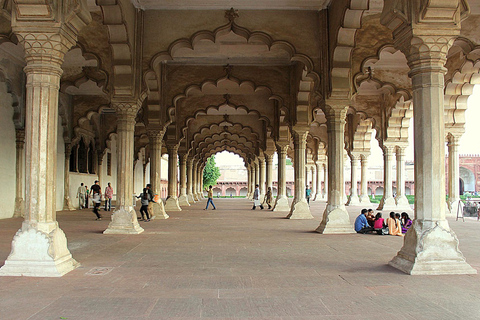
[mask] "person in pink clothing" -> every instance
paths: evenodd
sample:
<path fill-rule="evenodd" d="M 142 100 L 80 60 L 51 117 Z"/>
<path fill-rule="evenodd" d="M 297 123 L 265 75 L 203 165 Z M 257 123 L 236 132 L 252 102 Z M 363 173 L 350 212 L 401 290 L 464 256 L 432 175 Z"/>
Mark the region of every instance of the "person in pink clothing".
<path fill-rule="evenodd" d="M 380 235 L 385 234 L 384 229 L 386 226 L 383 218 L 381 212 L 378 212 L 375 217 L 374 223 L 373 226 L 374 230 Z"/>
<path fill-rule="evenodd" d="M 111 209 L 111 201 L 113 197 L 113 188 L 112 188 L 110 183 L 109 182 L 107 187 L 106 187 L 104 195 L 105 195 L 105 211 L 110 211 Z"/>

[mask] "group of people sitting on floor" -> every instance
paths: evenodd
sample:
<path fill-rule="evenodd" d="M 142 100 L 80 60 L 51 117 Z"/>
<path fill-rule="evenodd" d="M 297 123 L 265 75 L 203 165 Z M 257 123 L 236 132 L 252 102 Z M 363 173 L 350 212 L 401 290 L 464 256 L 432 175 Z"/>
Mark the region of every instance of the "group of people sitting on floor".
<path fill-rule="evenodd" d="M 402 212 L 401 214 L 393 212 L 390 212 L 390 217 L 386 219 L 386 222 L 382 217 L 382 213 L 378 212 L 374 217 L 374 213 L 372 209 L 362 209 L 361 214 L 356 218 L 355 223 L 355 231 L 362 234 L 369 233 L 376 233 L 380 235 L 384 235 L 386 234 L 398 236 L 403 236 L 412 225 L 412 221 L 409 216 L 406 212 Z"/>

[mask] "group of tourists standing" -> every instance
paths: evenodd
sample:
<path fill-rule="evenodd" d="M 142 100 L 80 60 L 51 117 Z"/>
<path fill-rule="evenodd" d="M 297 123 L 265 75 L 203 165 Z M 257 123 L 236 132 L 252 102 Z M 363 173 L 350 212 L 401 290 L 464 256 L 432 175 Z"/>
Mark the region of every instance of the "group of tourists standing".
<path fill-rule="evenodd" d="M 109 182 L 102 196 L 101 187 L 98 180 L 95 180 L 94 184 L 89 188 L 82 182 L 77 191 L 77 196 L 76 196 L 79 200 L 79 210 L 84 209 L 89 207 L 89 200 L 90 198 L 93 205 L 93 211 L 98 219 L 95 220 L 101 220 L 102 216 L 100 215 L 99 210 L 103 196 L 105 201 L 105 211 L 111 211 L 111 203 L 113 196 L 113 188 Z"/>

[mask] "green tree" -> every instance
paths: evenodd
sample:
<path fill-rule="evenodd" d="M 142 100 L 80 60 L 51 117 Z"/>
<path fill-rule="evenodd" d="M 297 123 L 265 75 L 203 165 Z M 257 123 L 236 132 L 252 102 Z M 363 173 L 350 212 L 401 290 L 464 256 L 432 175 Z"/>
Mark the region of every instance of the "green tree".
<path fill-rule="evenodd" d="M 203 187 L 206 188 L 211 185 L 213 186 L 217 184 L 217 179 L 221 176 L 220 171 L 215 162 L 215 157 L 213 154 L 212 156 L 208 158 L 203 174 Z"/>

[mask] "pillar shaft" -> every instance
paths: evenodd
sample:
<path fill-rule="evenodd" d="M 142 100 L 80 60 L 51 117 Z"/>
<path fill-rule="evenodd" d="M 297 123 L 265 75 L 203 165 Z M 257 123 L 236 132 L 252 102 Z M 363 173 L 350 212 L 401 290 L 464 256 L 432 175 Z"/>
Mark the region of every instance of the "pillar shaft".
<path fill-rule="evenodd" d="M 278 168 L 277 192 L 277 196 L 273 210 L 274 211 L 289 211 L 290 208 L 286 194 L 286 156 L 288 148 L 288 145 L 283 145 L 277 144 Z"/>
<path fill-rule="evenodd" d="M 133 201 L 134 187 L 133 183 L 134 179 L 134 140 L 135 118 L 138 111 L 140 102 L 134 100 L 130 101 L 112 101 L 112 105 L 117 114 L 117 179 L 116 202 L 115 211 L 112 215 L 112 220 L 103 234 L 137 234 L 145 231 L 139 225 L 137 219 L 137 215 L 133 206 Z"/>
<path fill-rule="evenodd" d="M 357 205 L 360 203 L 358 195 L 357 187 L 358 181 L 358 169 L 360 165 L 360 156 L 356 154 L 352 154 L 350 155 L 351 163 L 351 184 L 350 195 L 348 200 L 347 205 Z"/>
<path fill-rule="evenodd" d="M 154 195 L 158 195 L 159 199 L 156 203 L 152 203 L 150 206 L 151 209 L 149 213 L 150 213 L 151 219 L 165 219 L 169 218 L 168 214 L 165 211 L 163 200 L 161 198 L 161 167 L 162 151 L 163 133 L 159 130 L 147 130 L 147 134 L 149 139 L 150 151 L 150 181 L 151 189 Z"/>
<path fill-rule="evenodd" d="M 328 201 L 328 166 L 325 162 L 323 165 L 323 173 L 324 171 L 323 177 L 324 187 L 322 195 L 323 199 Z"/>
<path fill-rule="evenodd" d="M 17 129 L 16 132 L 16 183 L 15 188 L 16 186 L 15 195 L 16 193 L 15 202 L 15 208 L 13 217 L 24 217 L 25 213 L 23 194 L 24 179 L 23 178 L 24 156 L 25 134 L 25 129 Z"/>
<path fill-rule="evenodd" d="M 364 205 L 366 205 L 371 204 L 370 199 L 368 195 L 368 156 L 364 154 L 362 154 L 361 159 L 361 190 L 360 203 Z"/>
<path fill-rule="evenodd" d="M 315 201 L 321 200 L 322 196 L 321 177 L 320 178 L 321 170 L 321 163 L 317 161 L 315 163 L 316 172 L 315 170 L 315 193 L 314 198 L 315 196 Z"/>
<path fill-rule="evenodd" d="M 314 201 L 316 196 L 317 178 L 316 170 L 316 166 L 314 164 L 311 168 L 311 176 L 312 178 L 311 183 L 312 181 L 310 188 L 311 186 L 311 200 Z"/>
<path fill-rule="evenodd" d="M 168 211 L 181 211 L 181 209 L 178 200 L 178 185 L 177 174 L 178 170 L 177 163 L 178 145 L 171 143 L 173 144 L 167 144 L 168 158 L 168 197 L 165 204 L 165 209 L 168 213 Z"/>
<path fill-rule="evenodd" d="M 199 201 L 198 192 L 199 192 L 198 185 L 198 161 L 196 160 L 193 161 L 192 176 L 192 187 L 193 197 L 195 201 Z"/>
<path fill-rule="evenodd" d="M 69 196 L 70 186 L 69 182 L 70 172 L 70 160 L 71 150 L 72 148 L 70 143 L 65 143 L 65 149 L 64 170 L 64 199 L 63 210 L 75 210 L 74 206 L 73 205 Z"/>
<path fill-rule="evenodd" d="M 193 189 L 194 184 L 193 169 L 193 160 L 190 156 L 187 160 L 187 198 L 190 204 L 195 202 L 193 194 L 194 190 Z"/>
<path fill-rule="evenodd" d="M 397 147 L 396 152 L 396 168 L 397 172 L 396 187 L 396 196 L 395 200 L 397 205 L 397 210 L 407 211 L 411 209 L 405 194 L 405 147 Z"/>
<path fill-rule="evenodd" d="M 384 193 L 377 210 L 396 210 L 396 204 L 395 200 L 393 196 L 393 177 L 392 173 L 393 169 L 393 153 L 395 149 L 393 146 L 384 144 L 383 148 L 384 162 Z"/>
<path fill-rule="evenodd" d="M 180 170 L 179 175 L 180 173 L 180 191 L 179 202 L 180 206 L 190 206 L 187 195 L 187 158 L 188 158 L 187 154 L 182 153 L 179 157 Z"/>
<path fill-rule="evenodd" d="M 459 143 L 459 138 L 450 135 L 448 145 L 448 201 L 447 201 L 451 216 L 456 216 L 458 208 L 458 204 L 460 200 L 460 186 L 459 181 L 460 177 L 459 168 L 459 155 L 458 151 Z"/>
<path fill-rule="evenodd" d="M 266 192 L 266 187 L 265 189 L 266 183 L 266 166 L 265 159 L 264 157 L 260 157 L 258 158 L 259 166 L 259 182 L 260 198 L 259 196 L 260 201 L 263 201 L 264 196 Z"/>
<path fill-rule="evenodd" d="M 328 202 L 324 212 L 322 221 L 316 232 L 322 233 L 351 233 L 354 231 L 344 204 L 345 187 L 344 178 L 344 135 L 345 121 L 347 109 L 347 102 L 338 101 L 334 101 L 333 106 L 327 105 L 325 109 L 327 121 L 328 147 Z"/>
<path fill-rule="evenodd" d="M 308 132 L 307 130 L 298 129 L 293 132 L 294 140 L 294 156 L 295 192 L 295 197 L 292 204 L 290 212 L 287 218 L 292 219 L 309 219 L 313 218 L 310 211 L 305 195 L 306 179 L 306 171 L 305 167 L 306 161 L 306 140 Z"/>
<path fill-rule="evenodd" d="M 268 188 L 271 188 L 273 194 L 273 187 L 272 183 L 273 179 L 273 156 L 271 155 L 267 155 L 265 156 L 266 170 L 266 190 L 268 190 Z"/>

